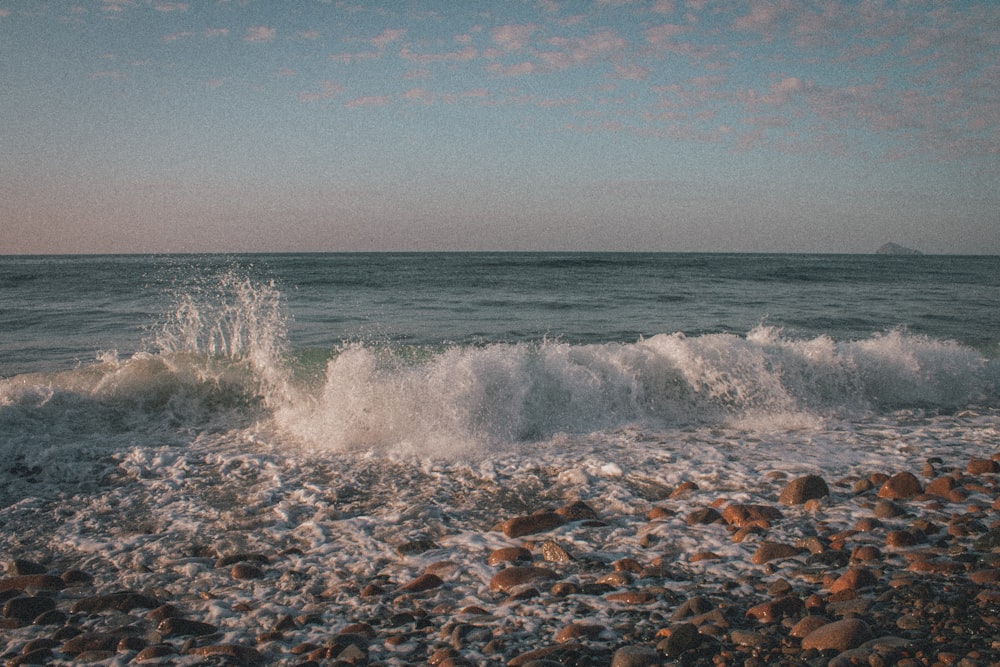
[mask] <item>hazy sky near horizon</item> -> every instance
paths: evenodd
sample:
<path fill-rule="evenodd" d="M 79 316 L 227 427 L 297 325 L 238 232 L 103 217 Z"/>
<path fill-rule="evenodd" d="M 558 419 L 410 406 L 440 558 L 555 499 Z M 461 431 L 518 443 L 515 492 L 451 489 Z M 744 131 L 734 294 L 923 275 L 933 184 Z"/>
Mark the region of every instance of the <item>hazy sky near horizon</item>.
<path fill-rule="evenodd" d="M 336 1 L 0 0 L 0 254 L 96 252 L 436 250 L 616 250 L 778 252 L 870 252 L 889 240 L 932 253 L 1000 253 L 1000 3 L 941 0 L 688 0 Z"/>

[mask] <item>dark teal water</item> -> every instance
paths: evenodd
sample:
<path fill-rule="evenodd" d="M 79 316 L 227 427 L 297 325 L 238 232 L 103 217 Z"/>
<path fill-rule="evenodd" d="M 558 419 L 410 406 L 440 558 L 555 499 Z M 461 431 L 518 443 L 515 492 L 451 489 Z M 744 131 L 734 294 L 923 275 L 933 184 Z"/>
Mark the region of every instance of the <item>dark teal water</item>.
<path fill-rule="evenodd" d="M 826 335 L 836 341 L 858 340 L 896 329 L 941 340 L 953 340 L 995 358 L 1000 334 L 1000 257 L 657 254 L 486 253 L 422 254 L 341 254 L 32 257 L 0 257 L 0 377 L 32 371 L 52 371 L 92 361 L 98 353 L 113 350 L 124 356 L 150 349 L 158 331 L 186 298 L 225 302 L 235 281 L 275 287 L 285 319 L 290 354 L 329 351 L 346 340 L 417 345 L 507 343 L 550 339 L 579 344 L 635 341 L 641 337 L 680 332 L 690 336 L 727 332 L 743 336 L 760 324 L 782 329 L 787 337 L 808 339 Z"/>

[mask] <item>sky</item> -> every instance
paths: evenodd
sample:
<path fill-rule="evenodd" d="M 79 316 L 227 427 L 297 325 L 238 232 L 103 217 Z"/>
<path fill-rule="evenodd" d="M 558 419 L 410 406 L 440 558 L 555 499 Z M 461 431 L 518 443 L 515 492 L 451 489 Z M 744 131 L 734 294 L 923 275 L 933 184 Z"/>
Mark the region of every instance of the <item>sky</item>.
<path fill-rule="evenodd" d="M 932 0 L 507 0 L 503 1 L 235 0 L 0 0 L 0 254 L 65 253 L 506 250 L 587 250 L 735 252 L 872 252 L 889 240 L 928 253 L 1000 254 L 1000 3 Z"/>

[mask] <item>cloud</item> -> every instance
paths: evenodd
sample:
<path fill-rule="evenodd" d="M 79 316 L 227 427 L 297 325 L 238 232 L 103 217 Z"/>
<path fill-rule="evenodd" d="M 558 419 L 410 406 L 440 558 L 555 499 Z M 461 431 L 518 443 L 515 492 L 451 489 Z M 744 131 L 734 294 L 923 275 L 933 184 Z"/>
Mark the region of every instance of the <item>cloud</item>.
<path fill-rule="evenodd" d="M 528 43 L 533 33 L 537 31 L 538 27 L 534 24 L 527 24 L 521 25 L 509 24 L 494 28 L 491 32 L 491 37 L 494 43 L 506 51 L 522 50 Z"/>
<path fill-rule="evenodd" d="M 244 38 L 244 41 L 255 43 L 265 43 L 273 41 L 276 35 L 276 30 L 273 28 L 265 26 L 256 26 L 248 29 L 247 33 Z"/>
<path fill-rule="evenodd" d="M 169 43 L 190 37 L 194 34 L 189 31 L 184 31 L 182 32 L 173 33 L 165 35 L 161 38 L 164 43 Z"/>
<path fill-rule="evenodd" d="M 658 25 L 647 29 L 645 34 L 648 42 L 654 45 L 661 45 L 671 40 L 677 36 L 689 32 L 689 28 L 682 25 L 668 23 Z"/>
<path fill-rule="evenodd" d="M 768 94 L 760 98 L 760 102 L 770 105 L 785 105 L 796 95 L 807 91 L 813 88 L 813 84 L 798 77 L 786 77 L 772 85 Z"/>
<path fill-rule="evenodd" d="M 538 57 L 550 67 L 556 70 L 563 70 L 573 66 L 587 63 L 600 58 L 608 58 L 617 53 L 621 53 L 627 46 L 627 41 L 611 30 L 603 30 L 581 38 L 572 38 L 554 37 L 548 40 L 548 44 L 557 50 L 538 52 Z"/>
<path fill-rule="evenodd" d="M 675 11 L 675 4 L 673 0 L 657 0 L 651 10 L 653 13 L 670 14 Z"/>
<path fill-rule="evenodd" d="M 763 34 L 774 32 L 777 28 L 787 5 L 770 0 L 758 0 L 753 3 L 749 14 L 736 18 L 732 26 L 737 30 L 755 32 Z"/>
<path fill-rule="evenodd" d="M 320 31 L 316 30 L 307 30 L 299 32 L 299 37 L 303 39 L 312 40 L 319 39 L 321 35 Z"/>
<path fill-rule="evenodd" d="M 433 92 L 423 88 L 413 88 L 403 93 L 402 93 L 400 97 L 405 100 L 427 104 L 432 104 L 435 100 L 435 96 Z"/>
<path fill-rule="evenodd" d="M 538 71 L 538 66 L 534 63 L 529 61 L 525 61 L 511 65 L 504 65 L 497 63 L 491 64 L 486 68 L 490 73 L 502 76 L 520 76 L 532 74 Z"/>
<path fill-rule="evenodd" d="M 390 96 L 364 96 L 344 103 L 344 107 L 349 108 L 354 108 L 370 106 L 383 106 L 391 103 L 392 99 Z"/>
<path fill-rule="evenodd" d="M 303 92 L 298 95 L 301 102 L 307 103 L 331 99 L 344 91 L 343 87 L 336 83 L 328 80 L 320 82 L 321 91 Z"/>
<path fill-rule="evenodd" d="M 469 61 L 473 60 L 478 56 L 478 52 L 474 47 L 468 46 L 458 51 L 428 54 L 421 54 L 413 53 L 408 46 L 404 46 L 400 51 L 399 55 L 403 58 L 422 65 L 434 63 L 451 61 L 456 62 Z"/>
<path fill-rule="evenodd" d="M 614 63 L 614 78 L 629 80 L 645 80 L 650 73 L 650 69 L 634 64 L 630 64 Z"/>
<path fill-rule="evenodd" d="M 119 12 L 126 11 L 127 7 L 133 6 L 132 0 L 102 0 L 102 10 L 105 11 Z"/>
<path fill-rule="evenodd" d="M 161 12 L 187 11 L 188 7 L 187 3 L 171 2 L 158 2 L 154 4 L 154 9 Z"/>
<path fill-rule="evenodd" d="M 368 41 L 382 51 L 390 43 L 398 41 L 406 34 L 407 30 L 405 29 L 385 29 L 381 34 L 369 40 Z"/>
<path fill-rule="evenodd" d="M 207 38 L 222 37 L 228 36 L 229 32 L 228 28 L 209 28 L 204 30 L 203 36 Z"/>
<path fill-rule="evenodd" d="M 328 56 L 328 60 L 344 64 L 350 64 L 370 60 L 378 59 L 382 56 L 382 52 L 378 51 L 367 51 L 364 52 L 333 54 Z"/>

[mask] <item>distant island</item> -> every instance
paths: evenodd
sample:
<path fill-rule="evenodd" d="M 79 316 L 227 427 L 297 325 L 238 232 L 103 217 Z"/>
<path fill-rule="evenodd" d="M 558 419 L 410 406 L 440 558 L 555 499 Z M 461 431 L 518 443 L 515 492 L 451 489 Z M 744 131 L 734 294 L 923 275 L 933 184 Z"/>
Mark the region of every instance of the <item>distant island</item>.
<path fill-rule="evenodd" d="M 923 255 L 921 251 L 902 246 L 893 242 L 889 242 L 881 246 L 876 252 L 876 254 L 883 255 Z"/>

